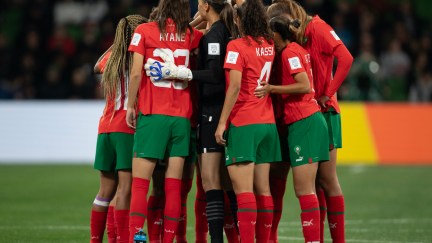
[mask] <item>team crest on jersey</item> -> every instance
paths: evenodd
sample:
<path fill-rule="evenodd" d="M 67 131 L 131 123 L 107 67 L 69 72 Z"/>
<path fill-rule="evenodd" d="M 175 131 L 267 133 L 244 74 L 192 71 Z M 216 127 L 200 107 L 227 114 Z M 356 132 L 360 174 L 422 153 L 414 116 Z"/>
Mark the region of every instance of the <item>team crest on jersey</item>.
<path fill-rule="evenodd" d="M 220 44 L 218 43 L 208 43 L 208 55 L 220 55 Z"/>
<path fill-rule="evenodd" d="M 340 39 L 337 34 L 336 34 L 334 30 L 331 30 L 330 32 L 334 38 L 338 41 L 340 40 Z"/>
<path fill-rule="evenodd" d="M 289 58 L 288 61 L 292 70 L 298 69 L 302 67 L 299 57 L 291 57 L 293 58 Z"/>
<path fill-rule="evenodd" d="M 230 51 L 229 50 L 227 57 L 226 63 L 235 64 L 237 63 L 237 61 L 239 54 L 238 52 Z"/>
<path fill-rule="evenodd" d="M 131 43 L 131 45 L 139 46 L 138 45 L 141 39 L 141 34 L 137 33 L 134 33 Z"/>
<path fill-rule="evenodd" d="M 300 151 L 301 151 L 301 147 L 298 145 L 294 147 L 294 150 L 297 155 L 299 155 Z"/>

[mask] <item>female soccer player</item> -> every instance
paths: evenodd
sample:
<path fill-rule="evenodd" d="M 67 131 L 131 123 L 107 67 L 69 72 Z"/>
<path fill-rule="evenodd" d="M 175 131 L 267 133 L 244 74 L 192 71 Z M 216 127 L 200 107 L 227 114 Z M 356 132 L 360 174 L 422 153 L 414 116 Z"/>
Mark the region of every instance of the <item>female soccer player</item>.
<path fill-rule="evenodd" d="M 298 19 L 301 25 L 298 32 L 295 33 L 296 41 L 299 43 L 310 53 L 311 57 L 315 91 L 315 97 L 320 105 L 328 126 L 329 139 L 330 159 L 329 163 L 320 163 L 317 181 L 320 187 L 324 188 L 325 194 L 317 188 L 321 211 L 321 228 L 323 230 L 327 204 L 328 208 L 328 219 L 330 227 L 331 236 L 334 242 L 345 242 L 344 225 L 344 197 L 338 179 L 336 170 L 337 148 L 342 148 L 340 110 L 337 101 L 336 92 L 347 75 L 352 64 L 353 58 L 345 46 L 332 28 L 317 16 L 308 16 L 305 11 L 297 2 L 290 0 L 277 0 L 268 10 L 270 16 L 286 15 L 292 19 Z M 337 68 L 333 77 L 332 73 L 334 57 L 338 60 Z M 323 231 L 320 236 L 323 240 Z"/>
<path fill-rule="evenodd" d="M 197 81 L 199 86 L 199 110 L 198 114 L 199 130 L 198 151 L 201 155 L 201 174 L 207 203 L 206 212 L 211 238 L 211 242 L 223 242 L 224 208 L 224 194 L 221 183 L 221 169 L 224 147 L 216 143 L 214 136 L 217 126 L 224 101 L 225 91 L 225 77 L 223 68 L 223 64 L 227 45 L 230 39 L 237 36 L 237 29 L 234 23 L 232 6 L 228 3 L 222 0 L 199 0 L 198 4 L 199 18 L 210 26 L 208 31 L 201 41 L 200 46 L 200 70 L 192 71 L 192 75 L 193 81 Z M 230 228 L 226 227 L 226 232 L 229 242 L 238 242 L 238 238 L 235 227 Z M 146 66 L 149 72 L 150 66 Z M 199 241 L 204 240 L 200 237 Z M 160 65 L 166 65 L 164 62 Z"/>
<path fill-rule="evenodd" d="M 124 120 L 126 116 L 126 105 L 127 89 L 129 80 L 128 75 L 128 71 L 131 66 L 131 59 L 127 52 L 127 48 L 136 27 L 140 24 L 147 22 L 145 18 L 139 15 L 130 15 L 120 20 L 117 26 L 114 42 L 108 51 L 104 53 L 95 66 L 95 73 L 103 73 L 102 80 L 102 85 L 106 99 L 106 105 L 99 124 L 96 154 L 94 168 L 100 170 L 100 186 L 99 191 L 93 204 L 91 216 L 91 242 L 102 242 L 108 206 L 115 193 L 116 193 L 116 199 L 114 212 L 118 237 L 117 242 L 127 242 L 129 235 L 129 225 L 128 227 L 131 182 L 132 152 L 134 130 L 130 128 L 125 124 Z M 111 242 L 115 242 L 115 238 L 109 236 Z M 110 229 L 109 235 L 113 232 Z"/>
<path fill-rule="evenodd" d="M 280 161 L 280 152 L 279 141 L 276 128 L 271 98 L 267 96 L 261 99 L 254 96 L 254 90 L 260 85 L 261 81 L 268 81 L 275 52 L 264 6 L 260 0 L 248 0 L 237 9 L 239 28 L 242 38 L 232 41 L 228 44 L 224 67 L 226 70 L 228 87 L 220 119 L 215 135 L 218 144 L 226 146 L 226 164 L 237 197 L 238 209 L 238 220 L 241 242 L 249 243 L 255 241 L 255 230 L 257 242 L 268 242 L 272 217 L 273 203 L 269 186 L 269 176 L 270 162 Z M 223 137 L 228 124 L 229 128 Z"/>
<path fill-rule="evenodd" d="M 181 211 L 181 181 L 185 156 L 189 155 L 190 126 L 190 119 L 192 112 L 190 89 L 187 81 L 173 81 L 160 78 L 151 78 L 147 76 L 142 76 L 143 64 L 149 58 L 158 59 L 162 56 L 168 56 L 179 67 L 176 71 L 183 72 L 183 68 L 189 66 L 189 54 L 191 50 L 197 48 L 201 37 L 202 33 L 189 27 L 188 23 L 189 17 L 189 1 L 185 0 L 172 1 L 166 0 L 161 0 L 158 6 L 157 21 L 138 26 L 135 32 L 129 47 L 129 51 L 133 52 L 133 62 L 129 90 L 126 121 L 129 126 L 136 129 L 133 153 L 132 171 L 133 175 L 130 222 L 130 242 L 132 242 L 134 234 L 143 227 L 147 212 L 147 195 L 149 187 L 149 182 L 157 161 L 169 156 L 165 179 L 165 192 L 166 202 L 164 212 L 164 242 L 173 242 L 176 233 Z M 139 115 L 136 121 L 135 106 L 137 100 L 138 102 Z M 161 65 L 158 73 L 165 71 Z"/>
<path fill-rule="evenodd" d="M 318 168 L 318 162 L 323 161 L 328 161 L 329 157 L 328 148 L 327 126 L 319 106 L 314 98 L 313 80 L 309 53 L 303 48 L 295 42 L 294 32 L 301 26 L 298 20 L 291 20 L 282 16 L 278 16 L 270 19 L 270 24 L 271 28 L 274 32 L 274 39 L 277 50 L 281 52 L 276 80 L 280 80 L 280 85 L 271 85 L 263 82 L 263 88 L 258 88 L 255 93 L 258 97 L 262 97 L 268 93 L 281 94 L 284 108 L 283 113 L 284 122 L 288 127 L 288 144 L 290 160 L 293 173 L 294 189 L 302 210 L 301 219 L 305 242 L 319 242 L 320 238 L 320 225 L 313 222 L 318 222 L 320 217 L 317 197 L 315 193 L 315 181 Z"/>
<path fill-rule="evenodd" d="M 198 143 L 201 160 L 201 174 L 203 186 L 206 193 L 206 213 L 209 226 L 209 231 L 212 243 L 223 242 L 224 208 L 224 193 L 221 183 L 221 166 L 224 156 L 224 147 L 217 144 L 214 138 L 214 134 L 216 130 L 224 100 L 225 92 L 225 77 L 223 68 L 223 64 L 227 45 L 231 38 L 237 36 L 237 32 L 233 17 L 233 10 L 231 5 L 223 0 L 198 0 L 198 9 L 201 19 L 207 22 L 209 29 L 207 33 L 203 38 L 200 45 L 200 70 L 192 71 L 193 80 L 198 82 L 199 88 L 199 112 L 198 116 L 199 126 L 199 138 Z M 237 237 L 234 228 L 226 237 Z"/>

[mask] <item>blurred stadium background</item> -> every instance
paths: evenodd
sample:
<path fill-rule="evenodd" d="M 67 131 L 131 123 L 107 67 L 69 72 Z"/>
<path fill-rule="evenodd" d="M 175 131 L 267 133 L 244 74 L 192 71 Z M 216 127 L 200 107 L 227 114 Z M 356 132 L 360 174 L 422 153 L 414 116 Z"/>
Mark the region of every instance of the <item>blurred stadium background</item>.
<path fill-rule="evenodd" d="M 98 173 L 92 169 L 98 123 L 104 104 L 97 77 L 92 73 L 94 62 L 112 44 L 118 19 L 130 14 L 148 15 L 157 0 L 123 0 L 64 0 L 60 1 L 38 0 L 0 0 L 0 242 L 88 242 L 88 222 L 90 207 L 98 186 Z M 337 94 L 341 102 L 344 148 L 339 151 L 340 166 L 338 171 L 347 202 L 347 242 L 384 243 L 397 242 L 432 242 L 432 178 L 432 44 L 432 0 L 304 0 L 300 2 L 310 14 L 318 14 L 333 27 L 355 58 L 350 74 Z M 302 242 L 298 207 L 292 189 L 288 184 L 281 230 L 281 242 Z M 193 190 L 189 197 L 189 240 L 193 243 Z M 192 13 L 196 12 L 197 0 L 191 0 Z M 326 240 L 330 240 L 328 230 Z"/>

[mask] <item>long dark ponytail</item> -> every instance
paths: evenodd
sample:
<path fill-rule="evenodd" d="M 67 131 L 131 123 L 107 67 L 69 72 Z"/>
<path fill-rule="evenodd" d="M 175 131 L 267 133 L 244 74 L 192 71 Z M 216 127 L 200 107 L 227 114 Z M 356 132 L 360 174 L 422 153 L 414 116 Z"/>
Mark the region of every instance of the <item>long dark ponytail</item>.
<path fill-rule="evenodd" d="M 232 37 L 236 37 L 239 35 L 237 27 L 235 24 L 234 19 L 234 11 L 233 7 L 229 3 L 224 0 L 204 0 L 204 2 L 208 3 L 220 17 L 221 20 L 224 24 L 228 30 L 231 36 Z"/>

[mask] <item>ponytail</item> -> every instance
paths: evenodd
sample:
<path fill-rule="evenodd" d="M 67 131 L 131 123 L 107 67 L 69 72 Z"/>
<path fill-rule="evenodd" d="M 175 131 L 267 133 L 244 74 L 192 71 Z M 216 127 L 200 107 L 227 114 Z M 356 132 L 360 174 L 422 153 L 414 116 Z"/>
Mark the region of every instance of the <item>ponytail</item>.
<path fill-rule="evenodd" d="M 221 20 L 228 30 L 231 36 L 231 37 L 235 38 L 239 35 L 237 26 L 236 25 L 234 19 L 234 10 L 231 4 L 227 2 L 224 0 L 203 0 L 207 3 L 212 7 L 215 12 L 219 15 Z"/>
<path fill-rule="evenodd" d="M 292 42 L 296 41 L 296 35 L 299 31 L 300 23 L 297 19 L 290 21 L 289 18 L 283 15 L 282 15 L 271 18 L 269 22 L 271 30 L 280 34 L 281 37 L 284 41 L 288 40 Z"/>
<path fill-rule="evenodd" d="M 234 10 L 232 6 L 228 2 L 224 2 L 224 7 L 220 13 L 220 18 L 228 30 L 232 38 L 236 38 L 239 36 L 238 29 L 235 23 L 234 18 Z"/>

